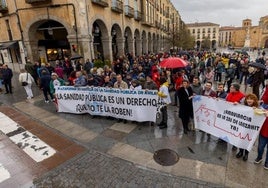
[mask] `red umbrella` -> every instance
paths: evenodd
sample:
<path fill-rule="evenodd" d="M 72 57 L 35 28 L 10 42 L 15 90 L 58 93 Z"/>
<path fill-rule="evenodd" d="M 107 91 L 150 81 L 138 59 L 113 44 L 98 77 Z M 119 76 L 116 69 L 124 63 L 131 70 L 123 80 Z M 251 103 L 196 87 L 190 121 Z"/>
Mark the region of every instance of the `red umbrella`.
<path fill-rule="evenodd" d="M 186 60 L 176 57 L 171 57 L 167 58 L 160 62 L 160 67 L 165 68 L 181 68 L 185 67 L 189 65 L 189 61 L 188 63 Z"/>

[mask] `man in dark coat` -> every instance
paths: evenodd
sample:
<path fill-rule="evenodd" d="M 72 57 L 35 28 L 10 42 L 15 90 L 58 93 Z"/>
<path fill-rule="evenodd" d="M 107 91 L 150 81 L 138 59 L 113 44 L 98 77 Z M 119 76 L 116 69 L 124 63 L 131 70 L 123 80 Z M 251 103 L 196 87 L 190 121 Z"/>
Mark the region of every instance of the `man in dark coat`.
<path fill-rule="evenodd" d="M 180 104 L 179 113 L 179 117 L 181 118 L 184 130 L 184 134 L 187 134 L 189 130 L 188 125 L 191 117 L 192 119 L 193 117 L 193 107 L 192 103 L 193 91 L 191 87 L 189 85 L 189 81 L 187 80 L 183 80 L 182 85 L 182 86 L 178 91 L 178 96 Z"/>
<path fill-rule="evenodd" d="M 48 103 L 49 103 L 48 93 L 50 96 L 52 101 L 54 98 L 51 92 L 50 91 L 50 86 L 51 76 L 46 72 L 48 71 L 44 70 L 41 73 L 40 84 L 40 88 L 43 92 L 43 94 L 45 98 L 45 102 Z"/>
<path fill-rule="evenodd" d="M 13 73 L 11 69 L 9 68 L 8 67 L 5 63 L 3 66 L 2 78 L 5 86 L 6 92 L 5 94 L 9 94 L 8 93 L 12 94 L 12 81 Z"/>

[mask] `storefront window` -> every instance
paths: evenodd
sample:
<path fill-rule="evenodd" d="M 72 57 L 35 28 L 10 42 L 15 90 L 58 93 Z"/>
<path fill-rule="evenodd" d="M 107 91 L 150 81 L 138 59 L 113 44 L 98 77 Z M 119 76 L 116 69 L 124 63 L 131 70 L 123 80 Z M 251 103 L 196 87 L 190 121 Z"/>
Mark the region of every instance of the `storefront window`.
<path fill-rule="evenodd" d="M 48 61 L 50 61 L 61 60 L 65 58 L 63 57 L 68 57 L 72 54 L 71 53 L 69 49 L 53 48 L 50 48 L 46 50 Z"/>

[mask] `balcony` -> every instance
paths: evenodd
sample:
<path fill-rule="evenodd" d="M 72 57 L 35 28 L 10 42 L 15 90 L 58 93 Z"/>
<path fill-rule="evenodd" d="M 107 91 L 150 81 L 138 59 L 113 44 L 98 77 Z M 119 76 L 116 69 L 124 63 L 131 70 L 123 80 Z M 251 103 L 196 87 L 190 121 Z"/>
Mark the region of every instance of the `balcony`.
<path fill-rule="evenodd" d="M 148 18 L 147 21 L 144 17 L 141 24 L 148 27 L 153 27 L 154 25 L 151 21 L 150 22 Z"/>
<path fill-rule="evenodd" d="M 0 13 L 3 13 L 1 14 L 6 13 L 8 12 L 8 9 L 6 5 L 2 3 L 0 5 Z"/>
<path fill-rule="evenodd" d="M 125 15 L 130 18 L 133 18 L 134 16 L 134 8 L 130 7 L 129 5 L 125 5 Z"/>
<path fill-rule="evenodd" d="M 135 9 L 134 18 L 136 21 L 141 21 L 142 19 L 142 13 L 140 11 L 136 10 Z"/>
<path fill-rule="evenodd" d="M 108 1 L 109 0 L 91 0 L 92 3 L 102 7 L 108 7 L 109 6 Z"/>
<path fill-rule="evenodd" d="M 26 3 L 31 4 L 44 3 L 48 3 L 52 1 L 50 0 L 25 0 Z"/>
<path fill-rule="evenodd" d="M 112 3 L 112 8 L 111 6 L 112 11 L 122 14 L 120 13 L 123 13 L 123 4 L 121 0 L 114 0 Z"/>

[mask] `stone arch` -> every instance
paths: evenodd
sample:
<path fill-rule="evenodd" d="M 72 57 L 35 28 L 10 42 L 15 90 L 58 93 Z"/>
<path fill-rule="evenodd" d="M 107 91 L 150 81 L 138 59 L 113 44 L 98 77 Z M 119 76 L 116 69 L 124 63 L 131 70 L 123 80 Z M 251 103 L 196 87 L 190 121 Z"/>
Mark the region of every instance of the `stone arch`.
<path fill-rule="evenodd" d="M 125 41 L 125 51 L 124 49 L 125 54 L 128 53 L 133 53 L 134 48 L 133 35 L 131 30 L 130 27 L 127 26 L 125 29 L 124 33 Z"/>
<path fill-rule="evenodd" d="M 113 58 L 114 61 L 117 58 L 119 58 L 117 57 L 124 54 L 119 54 L 119 52 L 122 52 L 124 48 L 124 42 L 123 33 L 121 27 L 116 23 L 112 25 L 111 30 L 112 43 L 111 41 Z"/>
<path fill-rule="evenodd" d="M 153 51 L 152 46 L 152 36 L 150 32 L 148 34 L 148 53 L 152 53 L 152 49 Z"/>
<path fill-rule="evenodd" d="M 134 46 L 135 56 L 140 56 L 142 53 L 142 43 L 140 33 L 141 32 L 137 29 L 135 29 L 134 34 Z"/>
<path fill-rule="evenodd" d="M 153 38 L 152 36 L 153 43 L 153 47 L 152 48 L 154 53 L 158 52 L 157 51 L 157 42 L 155 33 L 153 33 Z"/>
<path fill-rule="evenodd" d="M 148 42 L 146 33 L 143 29 L 142 34 L 142 53 L 144 54 L 148 52 Z"/>
<path fill-rule="evenodd" d="M 51 15 L 49 20 L 47 19 L 47 15 L 39 15 L 28 21 L 27 25 L 25 26 L 23 34 L 24 40 L 24 44 L 27 50 L 27 55 L 29 59 L 33 62 L 34 61 L 39 61 L 41 57 L 41 61 L 47 61 L 47 58 L 46 49 L 42 48 L 40 50 L 38 45 L 39 39 L 46 39 L 41 35 L 37 33 L 39 27 L 43 24 L 49 21 L 57 22 L 58 23 L 64 27 L 67 33 L 67 38 L 69 43 L 72 44 L 69 40 L 70 35 L 71 36 L 77 36 L 74 29 L 68 23 L 61 19 L 53 15 Z"/>
<path fill-rule="evenodd" d="M 106 25 L 104 21 L 100 19 L 96 19 L 92 24 L 92 30 L 93 42 L 94 56 L 95 58 L 103 60 L 108 59 L 112 59 L 111 49 L 109 33 Z"/>
<path fill-rule="evenodd" d="M 268 48 L 268 36 L 267 36 L 263 38 L 261 43 L 261 47 Z"/>

